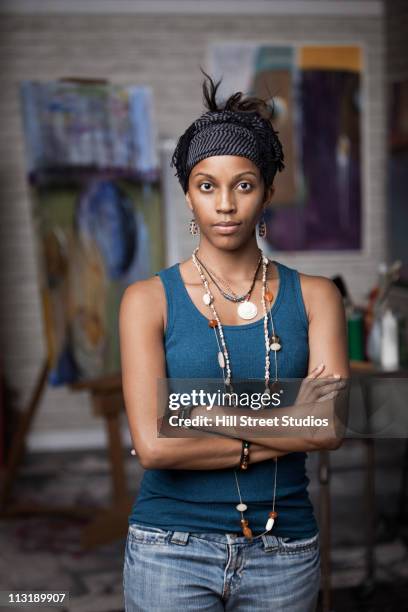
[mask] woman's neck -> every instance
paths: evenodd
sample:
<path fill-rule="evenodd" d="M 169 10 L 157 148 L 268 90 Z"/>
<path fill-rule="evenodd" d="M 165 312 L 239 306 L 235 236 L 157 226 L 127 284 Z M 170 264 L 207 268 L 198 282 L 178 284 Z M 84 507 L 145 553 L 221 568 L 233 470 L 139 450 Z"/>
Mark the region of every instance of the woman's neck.
<path fill-rule="evenodd" d="M 246 280 L 253 276 L 260 257 L 260 250 L 255 236 L 251 240 L 240 248 L 232 251 L 218 249 L 205 240 L 201 240 L 197 254 L 203 263 L 222 277 L 234 281 Z"/>

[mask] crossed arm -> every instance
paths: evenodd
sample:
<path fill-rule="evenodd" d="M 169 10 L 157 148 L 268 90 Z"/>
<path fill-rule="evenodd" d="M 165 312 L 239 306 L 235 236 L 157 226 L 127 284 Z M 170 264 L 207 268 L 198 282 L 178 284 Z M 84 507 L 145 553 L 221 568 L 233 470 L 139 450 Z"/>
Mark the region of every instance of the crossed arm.
<path fill-rule="evenodd" d="M 166 377 L 165 355 L 163 345 L 164 313 L 167 309 L 160 279 L 156 277 L 145 281 L 140 281 L 127 288 L 122 299 L 119 318 L 122 376 L 122 384 L 126 410 L 132 440 L 142 467 L 149 469 L 164 468 L 201 470 L 237 467 L 241 452 L 241 440 L 230 437 L 218 436 L 167 438 L 157 436 L 157 380 Z M 344 309 L 340 295 L 335 285 L 329 279 L 302 275 L 302 290 L 306 300 L 309 322 L 309 376 L 326 376 L 338 374 L 343 378 L 349 377 Z M 255 438 L 251 442 L 251 464 L 297 451 L 311 451 L 324 448 L 335 449 L 342 443 L 338 438 L 327 439 L 275 438 Z M 325 364 L 316 375 L 316 366 Z"/>

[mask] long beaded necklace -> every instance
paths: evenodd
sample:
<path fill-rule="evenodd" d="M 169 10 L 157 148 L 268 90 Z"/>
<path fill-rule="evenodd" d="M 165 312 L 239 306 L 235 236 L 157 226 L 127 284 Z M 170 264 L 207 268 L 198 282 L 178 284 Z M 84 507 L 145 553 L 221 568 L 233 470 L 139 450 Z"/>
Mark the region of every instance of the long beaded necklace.
<path fill-rule="evenodd" d="M 275 358 L 275 375 L 272 390 L 279 384 L 277 374 L 277 351 L 281 349 L 280 339 L 275 333 L 271 310 L 266 308 L 266 300 L 271 304 L 273 299 L 272 293 L 266 290 L 266 278 L 269 261 L 261 250 L 262 268 L 262 303 L 264 315 L 263 320 L 265 348 L 265 392 L 271 394 L 271 389 L 269 385 L 270 375 L 270 351 L 273 351 Z M 214 331 L 218 349 L 217 359 L 223 375 L 224 385 L 229 387 L 232 392 L 232 376 L 229 355 L 226 344 L 222 325 L 214 305 L 214 297 L 211 292 L 201 265 L 196 256 L 199 247 L 196 247 L 192 254 L 192 260 L 198 271 L 205 290 L 203 301 L 211 310 L 214 318 L 209 320 L 208 324 Z M 241 526 L 244 536 L 251 541 L 253 537 L 248 520 L 244 518 L 244 513 L 247 509 L 247 505 L 243 502 L 236 468 L 234 473 L 239 499 L 239 503 L 236 507 L 241 516 Z M 275 462 L 272 510 L 268 515 L 265 530 L 259 537 L 267 533 L 271 530 L 278 515 L 275 509 L 277 469 L 277 456 Z M 268 327 L 268 314 L 270 319 L 272 328 L 272 336 L 269 340 Z"/>

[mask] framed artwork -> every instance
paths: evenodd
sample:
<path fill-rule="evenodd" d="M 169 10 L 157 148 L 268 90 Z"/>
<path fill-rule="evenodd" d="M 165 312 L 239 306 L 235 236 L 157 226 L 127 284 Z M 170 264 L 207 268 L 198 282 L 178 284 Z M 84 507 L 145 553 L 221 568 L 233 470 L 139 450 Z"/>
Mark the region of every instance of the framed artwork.
<path fill-rule="evenodd" d="M 357 46 L 311 46 L 271 45 L 246 42 L 215 42 L 208 47 L 208 60 L 211 73 L 216 79 L 222 78 L 219 94 L 223 99 L 235 91 L 258 96 L 270 101 L 274 114 L 273 124 L 283 144 L 286 168 L 277 177 L 275 195 L 266 215 L 267 231 L 265 242 L 268 251 L 358 251 L 362 248 L 361 205 L 361 92 L 362 50 Z"/>

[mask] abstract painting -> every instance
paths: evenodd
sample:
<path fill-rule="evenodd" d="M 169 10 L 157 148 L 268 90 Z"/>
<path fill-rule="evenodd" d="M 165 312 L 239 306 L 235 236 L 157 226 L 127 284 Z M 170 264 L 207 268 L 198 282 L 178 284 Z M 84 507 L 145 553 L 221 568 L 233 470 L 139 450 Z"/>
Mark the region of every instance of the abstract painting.
<path fill-rule="evenodd" d="M 361 128 L 362 102 L 361 89 L 362 49 L 357 46 L 315 46 L 265 45 L 249 42 L 211 43 L 208 50 L 208 58 L 211 74 L 222 81 L 219 91 L 223 99 L 235 91 L 258 96 L 268 101 L 274 112 L 273 124 L 282 142 L 285 156 L 285 170 L 275 178 L 276 192 L 266 214 L 267 232 L 265 240 L 268 251 L 331 251 L 360 250 L 362 242 L 361 211 Z"/>

